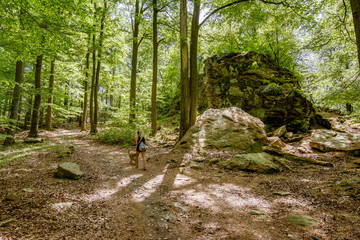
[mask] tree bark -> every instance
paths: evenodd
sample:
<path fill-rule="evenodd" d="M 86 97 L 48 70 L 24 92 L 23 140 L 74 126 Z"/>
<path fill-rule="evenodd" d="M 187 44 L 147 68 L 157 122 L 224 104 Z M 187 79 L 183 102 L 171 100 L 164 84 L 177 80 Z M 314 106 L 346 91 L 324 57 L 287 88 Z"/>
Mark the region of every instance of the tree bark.
<path fill-rule="evenodd" d="M 51 62 L 51 67 L 49 83 L 49 93 L 50 95 L 48 99 L 47 114 L 46 112 L 45 126 L 47 130 L 51 130 L 52 128 L 52 110 L 53 98 L 53 94 L 55 71 L 55 60 L 54 58 Z"/>
<path fill-rule="evenodd" d="M 41 55 L 37 57 L 35 73 L 35 88 L 36 92 L 35 97 L 33 109 L 31 121 L 30 131 L 28 137 L 38 137 L 39 114 L 41 102 L 41 95 L 40 91 L 41 87 L 41 73 L 42 67 L 43 55 Z"/>
<path fill-rule="evenodd" d="M 18 116 L 20 97 L 20 87 L 22 79 L 22 74 L 23 62 L 21 61 L 17 61 L 16 64 L 15 80 L 15 84 L 13 92 L 13 97 L 10 112 L 10 120 L 13 120 L 10 127 L 6 129 L 6 133 L 12 137 L 6 137 L 4 144 L 5 145 L 11 145 L 15 143 L 15 138 L 16 123 Z"/>
<path fill-rule="evenodd" d="M 134 25 L 133 28 L 133 46 L 132 50 L 131 71 L 131 76 L 130 97 L 130 108 L 129 123 L 130 123 L 135 119 L 136 103 L 136 86 L 137 62 L 138 54 L 139 42 L 138 38 L 139 32 L 140 18 L 139 20 L 140 15 L 139 0 L 136 0 L 135 7 Z"/>
<path fill-rule="evenodd" d="M 97 66 L 96 73 L 95 85 L 94 94 L 94 131 L 91 132 L 93 133 L 97 133 L 98 117 L 98 97 L 99 85 L 100 73 L 101 63 L 102 49 L 103 39 L 103 35 L 105 20 L 107 9 L 107 4 L 105 0 L 104 5 L 103 13 L 102 15 L 100 29 L 99 43 L 98 56 Z"/>
<path fill-rule="evenodd" d="M 358 60 L 358 64 L 360 68 L 360 0 L 350 0 L 351 7 L 352 11 L 354 27 L 355 31 L 356 41 Z"/>
<path fill-rule="evenodd" d="M 96 70 L 96 51 L 95 47 L 96 39 L 95 34 L 93 34 L 93 50 L 92 54 L 93 64 L 92 79 L 91 83 L 90 100 L 90 133 L 92 134 L 96 133 L 96 130 L 94 124 L 94 96 L 95 88 Z"/>
<path fill-rule="evenodd" d="M 180 43 L 181 47 L 180 51 L 181 59 L 181 81 L 180 86 L 181 84 L 180 115 L 180 127 L 179 140 L 183 137 L 189 128 L 190 126 L 190 102 L 189 89 L 188 66 L 188 54 L 187 31 L 187 0 L 180 0 Z"/>
<path fill-rule="evenodd" d="M 190 96 L 191 100 L 190 109 L 190 127 L 194 125 L 196 121 L 197 113 L 198 91 L 198 75 L 197 62 L 198 44 L 199 22 L 200 8 L 200 4 L 201 4 L 200 0 L 196 0 L 194 3 L 193 15 L 192 20 L 191 30 L 190 53 Z"/>
<path fill-rule="evenodd" d="M 86 55 L 86 66 L 85 73 L 84 88 L 84 92 L 83 109 L 81 125 L 81 131 L 86 131 L 86 123 L 87 111 L 88 93 L 88 80 L 89 76 L 90 58 L 90 49 L 88 49 L 88 51 Z M 89 33 L 89 44 L 90 46 L 91 37 Z"/>
<path fill-rule="evenodd" d="M 26 130 L 28 126 L 28 123 L 31 119 L 32 108 L 33 102 L 33 95 L 30 95 L 30 98 L 28 102 L 29 102 L 30 109 L 28 109 L 28 111 L 26 113 L 24 120 L 24 124 L 23 129 L 25 129 Z"/>
<path fill-rule="evenodd" d="M 151 108 L 151 121 L 152 135 L 155 135 L 157 132 L 157 106 L 156 102 L 157 94 L 157 81 L 158 61 L 158 46 L 157 25 L 157 17 L 158 13 L 157 0 L 153 0 L 153 76 L 152 87 Z"/>

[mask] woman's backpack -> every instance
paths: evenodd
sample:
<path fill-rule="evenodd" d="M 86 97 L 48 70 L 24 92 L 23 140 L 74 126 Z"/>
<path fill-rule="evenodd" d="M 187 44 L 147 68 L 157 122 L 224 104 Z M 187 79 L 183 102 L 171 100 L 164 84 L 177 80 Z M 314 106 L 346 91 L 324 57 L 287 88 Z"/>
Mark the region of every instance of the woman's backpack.
<path fill-rule="evenodd" d="M 139 150 L 142 152 L 146 150 L 146 146 L 144 142 L 142 140 L 139 145 Z"/>

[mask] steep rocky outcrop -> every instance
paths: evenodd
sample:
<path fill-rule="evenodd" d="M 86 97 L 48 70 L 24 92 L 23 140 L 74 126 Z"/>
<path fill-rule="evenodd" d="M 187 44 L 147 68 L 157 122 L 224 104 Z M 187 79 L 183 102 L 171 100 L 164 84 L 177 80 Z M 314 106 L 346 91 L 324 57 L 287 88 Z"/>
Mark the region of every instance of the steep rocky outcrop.
<path fill-rule="evenodd" d="M 216 55 L 212 56 L 205 60 L 204 74 L 202 77 L 202 93 L 200 96 L 200 106 L 207 105 L 207 108 L 224 108 L 234 106 L 238 107 L 261 120 L 266 124 L 267 130 L 271 131 L 281 126 L 285 125 L 289 132 L 306 132 L 310 127 L 310 121 L 315 115 L 315 109 L 309 100 L 302 94 L 298 80 L 291 72 L 285 69 L 279 69 L 269 57 L 263 54 L 252 52 L 245 53 L 234 53 L 222 56 Z"/>

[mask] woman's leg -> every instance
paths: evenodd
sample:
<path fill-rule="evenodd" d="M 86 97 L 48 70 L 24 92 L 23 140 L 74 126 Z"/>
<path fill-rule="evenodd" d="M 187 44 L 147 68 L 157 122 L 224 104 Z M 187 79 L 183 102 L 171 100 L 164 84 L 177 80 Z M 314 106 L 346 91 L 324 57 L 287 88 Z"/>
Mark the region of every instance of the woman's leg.
<path fill-rule="evenodd" d="M 140 152 L 136 152 L 136 159 L 135 160 L 136 164 L 136 168 L 138 168 L 139 158 L 139 156 Z"/>
<path fill-rule="evenodd" d="M 141 152 L 143 160 L 143 165 L 145 170 L 146 168 L 146 162 L 145 153 L 147 152 Z"/>

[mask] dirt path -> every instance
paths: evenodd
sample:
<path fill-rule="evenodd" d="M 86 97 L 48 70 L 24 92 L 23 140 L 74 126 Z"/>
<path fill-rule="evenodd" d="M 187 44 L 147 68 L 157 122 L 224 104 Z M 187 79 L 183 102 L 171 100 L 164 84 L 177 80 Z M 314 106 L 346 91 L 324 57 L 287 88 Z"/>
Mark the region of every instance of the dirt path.
<path fill-rule="evenodd" d="M 210 157 L 206 154 L 206 161 L 191 162 L 199 154 L 170 153 L 170 149 L 152 143 L 148 152 L 148 170 L 144 171 L 129 164 L 127 149 L 116 146 L 102 145 L 90 139 L 87 135 L 76 130 L 59 130 L 52 132 L 41 132 L 47 143 L 56 143 L 64 148 L 70 145 L 74 146 L 74 153 L 64 158 L 57 158 L 56 150 L 40 151 L 35 154 L 26 155 L 24 148 L 22 161 L 14 161 L 0 168 L 0 199 L 11 193 L 15 193 L 21 196 L 21 200 L 12 202 L 4 201 L 0 203 L 0 221 L 13 218 L 18 221 L 0 228 L 0 239 L 177 239 L 360 239 L 359 197 L 355 196 L 345 196 L 340 188 L 335 188 L 337 180 L 354 178 L 359 175 L 357 171 L 344 171 L 345 164 L 352 159 L 343 155 L 328 156 L 328 160 L 336 164 L 335 168 L 292 164 L 295 172 L 286 171 L 272 175 L 262 175 L 250 173 L 223 171 L 207 163 Z M 55 179 L 52 175 L 58 163 L 65 161 L 77 162 L 85 173 L 84 177 L 77 181 Z M 295 213 L 309 215 L 318 220 L 319 224 L 312 227 L 300 227 L 287 222 L 288 213 Z M 251 210 L 261 211 L 266 215 L 252 215 Z M 225 158 L 227 153 L 217 153 L 216 157 Z M 24 188 L 29 188 L 34 192 L 24 192 Z M 275 192 L 288 193 L 279 196 Z"/>

